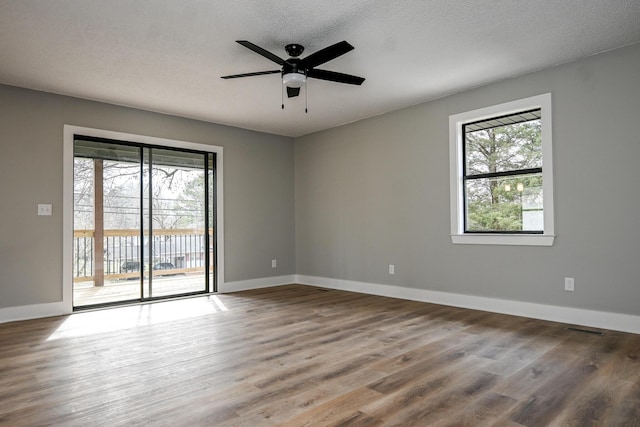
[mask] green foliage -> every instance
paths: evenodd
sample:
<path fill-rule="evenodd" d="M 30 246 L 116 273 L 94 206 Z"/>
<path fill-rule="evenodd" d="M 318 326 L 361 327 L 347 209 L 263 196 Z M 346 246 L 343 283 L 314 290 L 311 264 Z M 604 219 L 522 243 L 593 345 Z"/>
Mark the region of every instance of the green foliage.
<path fill-rule="evenodd" d="M 468 208 L 468 230 L 473 231 L 507 231 L 520 230 L 522 227 L 521 210 L 519 205 L 513 204 L 499 204 L 495 205 L 480 203 L 471 203 Z"/>

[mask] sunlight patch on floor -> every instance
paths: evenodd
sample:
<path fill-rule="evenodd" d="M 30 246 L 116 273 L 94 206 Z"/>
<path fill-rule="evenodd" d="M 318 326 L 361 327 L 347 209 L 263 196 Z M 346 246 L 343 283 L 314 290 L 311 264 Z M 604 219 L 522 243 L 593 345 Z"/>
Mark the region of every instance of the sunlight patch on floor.
<path fill-rule="evenodd" d="M 225 312 L 229 310 L 217 295 L 209 296 L 128 306 L 72 314 L 46 339 L 49 341 L 64 338 L 83 336 L 123 330 L 141 326 L 156 324 L 186 319 L 219 312 Z"/>

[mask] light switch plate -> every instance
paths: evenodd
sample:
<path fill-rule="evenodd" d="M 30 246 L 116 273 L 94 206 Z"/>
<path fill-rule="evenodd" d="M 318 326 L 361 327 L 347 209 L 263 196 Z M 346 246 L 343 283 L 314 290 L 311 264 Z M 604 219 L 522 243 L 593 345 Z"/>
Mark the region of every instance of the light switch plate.
<path fill-rule="evenodd" d="M 50 204 L 38 204 L 38 215 L 41 216 L 51 216 L 52 214 L 52 205 Z"/>

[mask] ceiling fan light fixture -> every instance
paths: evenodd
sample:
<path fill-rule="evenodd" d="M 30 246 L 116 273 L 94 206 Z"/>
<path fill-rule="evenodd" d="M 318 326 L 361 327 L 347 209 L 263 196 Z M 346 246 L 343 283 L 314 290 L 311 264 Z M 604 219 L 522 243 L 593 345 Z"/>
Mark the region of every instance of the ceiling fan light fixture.
<path fill-rule="evenodd" d="M 292 88 L 299 88 L 305 85 L 306 79 L 306 75 L 299 73 L 291 72 L 283 75 L 282 80 L 284 86 Z"/>

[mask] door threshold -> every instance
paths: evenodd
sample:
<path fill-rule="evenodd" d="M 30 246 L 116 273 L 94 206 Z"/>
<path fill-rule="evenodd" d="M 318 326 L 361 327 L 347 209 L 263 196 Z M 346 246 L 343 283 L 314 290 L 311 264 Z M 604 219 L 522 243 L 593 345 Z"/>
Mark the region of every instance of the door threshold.
<path fill-rule="evenodd" d="M 219 294 L 219 292 L 200 292 L 191 294 L 165 297 L 160 297 L 143 300 L 132 300 L 128 301 L 107 303 L 84 306 L 77 307 L 73 307 L 73 313 L 96 311 L 115 308 L 137 306 L 165 302 L 188 299 L 193 298 L 210 296 Z"/>

